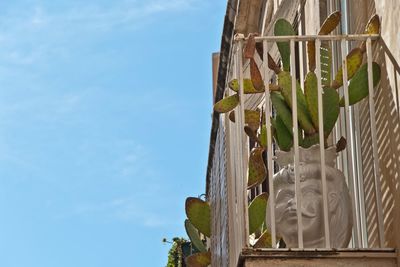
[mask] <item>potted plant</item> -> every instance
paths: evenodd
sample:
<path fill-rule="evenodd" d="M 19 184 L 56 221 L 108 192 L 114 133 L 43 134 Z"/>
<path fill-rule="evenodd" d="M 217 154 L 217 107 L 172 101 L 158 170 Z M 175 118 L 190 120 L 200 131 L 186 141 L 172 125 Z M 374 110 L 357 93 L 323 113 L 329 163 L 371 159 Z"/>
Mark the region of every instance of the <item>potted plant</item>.
<path fill-rule="evenodd" d="M 319 158 L 314 155 L 320 150 L 319 145 L 324 145 L 328 162 L 326 166 L 328 176 L 334 168 L 334 161 L 337 153 L 346 148 L 346 140 L 342 137 L 333 148 L 328 147 L 328 139 L 336 123 L 340 112 L 340 108 L 345 106 L 345 98 L 339 96 L 338 89 L 343 86 L 343 67 L 339 68 L 335 76 L 331 78 L 331 52 L 328 42 L 322 42 L 321 47 L 321 83 L 323 87 L 322 101 L 323 105 L 323 130 L 324 144 L 319 144 L 318 91 L 318 79 L 315 73 L 316 66 L 315 55 L 315 42 L 310 40 L 307 44 L 309 73 L 305 76 L 303 87 L 296 81 L 298 137 L 301 163 L 314 167 Z M 243 94 L 250 94 L 264 93 L 265 88 L 260 72 L 254 58 L 255 53 L 258 53 L 262 60 L 268 61 L 268 67 L 273 70 L 277 78 L 277 84 L 268 85 L 274 110 L 274 114 L 271 118 L 273 141 L 280 149 L 276 153 L 277 161 L 282 169 L 290 169 L 293 165 L 293 158 L 292 151 L 293 147 L 292 88 L 292 78 L 290 72 L 290 51 L 289 42 L 276 42 L 281 56 L 281 68 L 268 53 L 268 59 L 262 59 L 263 52 L 261 46 L 254 41 L 254 34 L 249 36 L 244 51 L 244 57 L 250 60 L 250 77 L 243 80 Z M 245 110 L 245 132 L 256 144 L 252 150 L 249 158 L 247 187 L 250 189 L 262 183 L 268 175 L 264 159 L 267 144 L 264 112 L 258 110 Z M 368 64 L 362 64 L 366 48 L 365 41 L 360 46 L 353 49 L 346 57 L 348 84 L 349 105 L 353 105 L 368 96 Z M 239 80 L 231 80 L 228 87 L 236 93 L 221 100 L 214 105 L 214 110 L 221 113 L 229 113 L 229 119 L 235 123 L 235 114 L 233 110 L 239 103 Z M 320 36 L 331 33 L 340 22 L 340 12 L 333 12 L 324 22 L 319 32 Z M 290 23 L 283 19 L 278 19 L 275 23 L 274 32 L 276 36 L 296 35 Z M 375 14 L 369 21 L 365 29 L 365 34 L 378 34 L 380 27 L 379 17 Z M 372 64 L 373 82 L 374 87 L 380 82 L 380 66 L 374 61 Z M 311 158 L 311 162 L 307 163 L 307 157 Z"/>

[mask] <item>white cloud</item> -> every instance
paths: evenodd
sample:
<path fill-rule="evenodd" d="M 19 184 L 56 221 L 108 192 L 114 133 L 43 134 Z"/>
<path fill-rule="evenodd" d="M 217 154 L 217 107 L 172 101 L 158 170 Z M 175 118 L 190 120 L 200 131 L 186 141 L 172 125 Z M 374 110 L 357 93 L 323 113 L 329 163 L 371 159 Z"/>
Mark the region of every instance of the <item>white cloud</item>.
<path fill-rule="evenodd" d="M 77 5 L 70 4 L 62 8 L 52 9 L 45 5 L 30 6 L 26 5 L 23 9 L 17 5 L 0 16 L 0 23 L 2 30 L 0 34 L 0 43 L 2 47 L 0 58 L 1 65 L 10 64 L 22 65 L 35 64 L 44 57 L 58 56 L 62 47 L 95 35 L 123 29 L 133 30 L 141 28 L 150 21 L 156 21 L 162 14 L 169 14 L 173 15 L 191 9 L 195 9 L 201 1 L 197 0 L 171 0 L 131 1 L 117 0 L 111 5 L 105 6 L 100 5 L 94 1 L 81 2 Z"/>
<path fill-rule="evenodd" d="M 139 193 L 133 197 L 118 198 L 101 203 L 96 203 L 82 204 L 77 207 L 71 212 L 60 214 L 56 217 L 57 220 L 75 217 L 91 218 L 97 220 L 112 221 L 116 221 L 130 223 L 144 227 L 151 228 L 156 228 L 172 224 L 158 213 L 146 206 L 146 201 L 144 201 L 144 194 Z M 139 201 L 140 198 L 143 201 Z"/>

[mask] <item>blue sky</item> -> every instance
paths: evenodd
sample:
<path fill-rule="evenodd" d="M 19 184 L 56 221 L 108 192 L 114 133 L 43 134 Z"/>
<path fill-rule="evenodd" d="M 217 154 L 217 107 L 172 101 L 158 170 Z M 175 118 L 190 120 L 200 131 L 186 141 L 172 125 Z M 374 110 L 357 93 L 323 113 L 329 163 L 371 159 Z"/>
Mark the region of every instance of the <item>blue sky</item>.
<path fill-rule="evenodd" d="M 94 0 L 79 1 L 55 0 L 0 1 L 0 267 L 38 267 L 165 266 L 169 245 L 162 244 L 161 239 L 184 235 L 184 201 L 187 196 L 197 196 L 204 193 L 212 105 L 211 72 L 211 53 L 219 50 L 226 1 L 202 0 L 116 0 L 112 1 Z"/>

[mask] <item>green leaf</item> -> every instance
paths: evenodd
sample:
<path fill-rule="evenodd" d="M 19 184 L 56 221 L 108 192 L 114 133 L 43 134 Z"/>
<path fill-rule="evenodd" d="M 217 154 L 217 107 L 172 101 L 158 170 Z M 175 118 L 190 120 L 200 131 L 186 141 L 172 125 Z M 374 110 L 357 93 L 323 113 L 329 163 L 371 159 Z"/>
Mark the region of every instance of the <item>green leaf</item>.
<path fill-rule="evenodd" d="M 260 112 L 260 110 L 245 110 L 245 123 L 249 125 L 248 126 L 254 130 L 256 130 L 259 128 L 261 115 Z"/>
<path fill-rule="evenodd" d="M 185 204 L 185 208 L 186 214 L 189 220 L 195 228 L 205 235 L 205 236 L 210 237 L 211 233 L 211 213 L 209 204 L 201 199 L 192 197 L 187 197 Z"/>
<path fill-rule="evenodd" d="M 260 120 L 261 115 L 259 110 L 247 110 L 247 108 L 244 112 L 245 118 L 245 124 L 249 124 L 248 125 L 251 129 L 256 130 L 259 128 Z M 229 118 L 232 122 L 236 122 L 236 115 L 234 111 L 233 111 L 229 114 Z"/>
<path fill-rule="evenodd" d="M 351 80 L 348 88 L 349 96 L 349 105 L 352 105 L 360 101 L 364 98 L 369 95 L 368 82 L 368 66 L 366 62 L 357 72 Z M 373 61 L 372 65 L 373 77 L 373 87 L 377 86 L 380 80 L 381 76 L 381 70 L 379 64 Z M 339 103 L 342 108 L 345 104 L 344 97 L 342 97 Z"/>
<path fill-rule="evenodd" d="M 323 23 L 318 34 L 321 35 L 327 35 L 333 31 L 338 25 L 340 21 L 341 17 L 341 15 L 340 11 L 336 11 L 332 13 L 331 13 Z"/>
<path fill-rule="evenodd" d="M 311 41 L 307 42 L 307 51 L 308 59 L 309 71 L 313 73 L 316 67 L 316 57 L 315 52 L 316 54 L 316 48 L 315 41 Z"/>
<path fill-rule="evenodd" d="M 254 200 L 250 203 L 248 212 L 249 220 L 249 234 L 252 234 L 259 229 L 264 222 L 265 220 L 267 203 L 268 197 L 267 193 L 263 193 L 254 198 Z"/>
<path fill-rule="evenodd" d="M 296 80 L 296 87 L 298 119 L 300 126 L 304 130 L 306 134 L 311 134 L 316 132 L 311 119 L 311 116 L 308 110 L 305 97 L 301 89 L 300 84 Z M 278 81 L 279 85 L 282 89 L 282 94 L 285 100 L 293 111 L 292 104 L 292 79 L 291 75 L 287 72 L 282 71 L 282 72 L 278 74 Z"/>
<path fill-rule="evenodd" d="M 327 138 L 335 125 L 338 118 L 340 112 L 339 101 L 339 95 L 337 91 L 331 88 L 327 87 L 325 89 L 324 87 L 323 102 L 323 108 L 324 134 Z"/>
<path fill-rule="evenodd" d="M 257 143 L 260 144 L 261 144 L 261 143 L 256 133 L 252 128 L 248 126 L 244 126 L 244 130 L 245 132 L 252 141 Z"/>
<path fill-rule="evenodd" d="M 259 136 L 258 137 L 259 142 L 260 140 L 260 145 L 265 148 L 267 147 L 267 129 L 265 124 L 263 124 L 260 130 Z"/>
<path fill-rule="evenodd" d="M 197 230 L 188 219 L 186 219 L 184 225 L 185 223 L 185 228 L 186 232 L 192 243 L 197 249 L 198 251 L 202 252 L 206 252 L 207 250 L 203 242 L 200 238 Z"/>
<path fill-rule="evenodd" d="M 379 16 L 376 14 L 372 16 L 368 22 L 365 29 L 365 34 L 379 34 L 380 30 L 380 23 Z"/>
<path fill-rule="evenodd" d="M 336 28 L 340 21 L 340 16 L 341 16 L 339 11 L 335 11 L 337 12 L 334 12 L 330 15 L 328 17 L 323 23 L 318 34 L 321 35 L 326 35 L 333 31 Z M 310 41 L 308 42 L 307 43 L 307 48 L 308 58 L 309 70 L 310 72 L 314 72 L 316 65 L 315 54 L 316 48 L 315 41 Z M 321 62 L 323 65 L 324 59 L 324 49 L 322 49 L 322 47 L 327 47 L 329 46 L 322 44 L 321 49 Z M 330 67 L 329 69 L 329 81 L 330 79 Z M 324 77 L 323 70 L 322 72 L 323 78 L 327 78 L 328 77 Z M 323 84 L 325 85 L 325 81 Z M 329 83 L 326 84 L 327 85 L 329 85 Z"/>
<path fill-rule="evenodd" d="M 364 34 L 379 34 L 380 30 L 380 23 L 379 16 L 376 14 L 372 16 L 368 22 L 365 28 Z M 360 46 L 361 50 L 364 52 L 366 51 L 366 41 L 363 41 L 361 45 Z M 374 41 L 371 42 L 375 42 L 375 39 Z"/>
<path fill-rule="evenodd" d="M 278 19 L 275 24 L 274 29 L 274 35 L 277 36 L 291 36 L 296 35 L 296 34 L 291 24 L 291 23 L 284 19 Z M 277 45 L 282 58 L 283 70 L 288 71 L 290 71 L 290 46 L 288 41 L 284 41 L 286 42 L 277 42 Z"/>
<path fill-rule="evenodd" d="M 239 103 L 239 98 L 238 94 L 234 94 L 236 95 L 229 96 L 217 102 L 214 106 L 214 110 L 217 112 L 221 113 L 225 113 L 230 111 L 234 109 Z"/>
<path fill-rule="evenodd" d="M 243 88 L 244 94 L 249 94 L 262 93 L 265 91 L 263 90 L 259 91 L 254 87 L 252 82 L 251 79 L 243 79 Z M 232 79 L 228 84 L 229 88 L 236 92 L 239 92 L 239 83 L 237 79 Z"/>
<path fill-rule="evenodd" d="M 256 242 L 253 247 L 256 248 L 271 248 L 272 246 L 272 239 L 271 235 L 268 230 L 265 230 L 262 234 L 258 239 Z"/>
<path fill-rule="evenodd" d="M 326 86 L 323 90 L 322 100 L 323 98 L 323 109 L 324 131 L 325 138 L 329 135 L 335 124 L 338 117 L 340 111 L 339 106 L 339 96 L 336 90 L 335 90 Z M 317 131 L 319 130 L 318 109 L 318 96 L 317 79 L 316 75 L 312 71 L 306 75 L 305 84 L 305 95 L 308 107 L 310 111 L 311 116 L 312 120 L 314 126 Z"/>
<path fill-rule="evenodd" d="M 313 124 L 316 129 L 318 129 L 318 108 L 317 81 L 317 77 L 315 73 L 314 72 L 310 72 L 306 75 L 305 79 L 304 86 L 305 91 L 304 91 L 307 104 Z"/>
<path fill-rule="evenodd" d="M 252 149 L 250 153 L 248 167 L 248 175 L 247 188 L 250 189 L 260 184 L 265 180 L 267 171 L 264 163 L 263 156 L 264 148 L 257 147 Z"/>
<path fill-rule="evenodd" d="M 311 146 L 319 143 L 319 135 L 320 134 L 316 133 L 305 137 L 299 136 L 299 145 L 304 148 L 308 148 L 311 147 Z"/>
<path fill-rule="evenodd" d="M 355 48 L 347 55 L 346 59 L 347 65 L 347 70 L 348 80 L 350 80 L 355 74 L 360 67 L 362 63 L 363 57 L 363 53 L 361 49 L 359 48 Z M 343 67 L 341 66 L 337 73 L 335 77 L 335 79 L 332 83 L 331 87 L 335 89 L 336 89 L 343 85 Z"/>
<path fill-rule="evenodd" d="M 290 132 L 292 130 L 293 126 L 292 114 L 290 108 L 285 101 L 285 100 L 281 94 L 277 92 L 272 92 L 271 95 L 271 101 L 277 113 L 280 117 L 287 128 Z"/>
<path fill-rule="evenodd" d="M 279 115 L 277 115 L 275 119 L 276 120 L 272 120 L 272 124 L 273 124 L 275 130 L 275 134 L 274 136 L 277 143 L 280 149 L 284 151 L 289 151 L 293 145 L 293 142 L 292 133 L 288 130 L 283 121 Z"/>
<path fill-rule="evenodd" d="M 187 266 L 190 267 L 206 267 L 210 265 L 211 263 L 211 252 L 207 251 L 209 252 L 204 252 L 198 253 L 188 256 L 185 260 Z"/>

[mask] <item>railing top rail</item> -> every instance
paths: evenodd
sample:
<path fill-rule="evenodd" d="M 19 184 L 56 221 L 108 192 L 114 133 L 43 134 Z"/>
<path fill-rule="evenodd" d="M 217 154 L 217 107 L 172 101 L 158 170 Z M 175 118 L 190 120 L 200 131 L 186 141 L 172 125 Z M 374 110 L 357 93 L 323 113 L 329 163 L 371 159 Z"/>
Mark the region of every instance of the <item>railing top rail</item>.
<path fill-rule="evenodd" d="M 364 41 L 369 38 L 372 40 L 376 40 L 380 38 L 380 34 L 350 34 L 348 35 L 303 35 L 297 36 L 299 35 L 287 36 L 261 36 L 255 37 L 255 42 L 269 41 L 273 42 L 280 41 L 288 41 L 292 40 L 297 41 L 311 41 L 315 40 L 328 41 L 338 40 L 357 41 Z M 247 39 L 241 34 L 237 34 L 234 39 L 236 41 L 246 41 Z"/>

